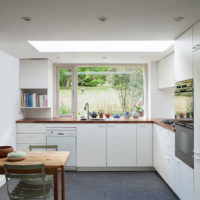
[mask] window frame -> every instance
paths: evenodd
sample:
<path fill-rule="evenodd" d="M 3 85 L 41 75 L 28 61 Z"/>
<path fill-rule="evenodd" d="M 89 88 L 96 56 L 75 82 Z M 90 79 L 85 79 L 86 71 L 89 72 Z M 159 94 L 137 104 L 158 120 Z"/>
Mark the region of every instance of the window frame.
<path fill-rule="evenodd" d="M 56 99 L 56 116 L 63 117 L 75 117 L 77 114 L 77 77 L 76 79 L 77 73 L 77 68 L 75 66 L 71 65 L 67 65 L 63 64 L 64 65 L 57 65 L 56 68 Z M 71 107 L 72 109 L 72 114 L 60 114 L 59 109 L 59 80 L 60 76 L 59 75 L 59 70 L 62 69 L 70 69 L 72 72 L 72 103 Z"/>
<path fill-rule="evenodd" d="M 114 66 L 142 66 L 144 69 L 144 117 L 148 117 L 149 116 L 149 112 L 148 93 L 149 93 L 148 89 L 148 64 L 141 63 L 129 64 L 90 64 L 84 64 L 78 63 L 80 64 L 54 64 L 54 103 L 55 101 L 54 108 L 54 116 L 57 117 L 70 117 L 77 118 L 78 106 L 78 94 L 77 96 L 78 90 L 78 75 L 77 71 L 78 67 L 90 67 L 98 66 L 96 67 Z M 61 115 L 59 112 L 59 69 L 71 69 L 72 71 L 72 114 Z"/>

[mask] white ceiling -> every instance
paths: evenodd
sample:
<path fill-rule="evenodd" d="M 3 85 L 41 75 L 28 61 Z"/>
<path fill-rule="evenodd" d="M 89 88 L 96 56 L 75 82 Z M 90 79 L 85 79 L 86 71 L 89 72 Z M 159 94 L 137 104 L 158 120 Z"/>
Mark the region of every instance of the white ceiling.
<path fill-rule="evenodd" d="M 49 58 L 54 62 L 83 63 L 81 62 L 92 63 L 103 62 L 108 63 L 112 62 L 117 63 L 146 62 L 159 59 L 164 55 L 160 53 L 40 53 L 27 43 L 28 40 L 173 40 L 185 30 L 200 19 L 200 0 L 19 0 L 15 1 L 11 0 L 0 0 L 0 49 L 18 58 Z M 101 16 L 106 16 L 110 19 L 102 23 L 96 19 Z M 20 18 L 26 16 L 32 17 L 32 22 L 25 22 Z M 184 21 L 177 23 L 173 19 L 180 16 L 185 17 Z M 105 55 L 106 59 L 102 59 Z M 58 60 L 56 57 L 60 57 Z"/>

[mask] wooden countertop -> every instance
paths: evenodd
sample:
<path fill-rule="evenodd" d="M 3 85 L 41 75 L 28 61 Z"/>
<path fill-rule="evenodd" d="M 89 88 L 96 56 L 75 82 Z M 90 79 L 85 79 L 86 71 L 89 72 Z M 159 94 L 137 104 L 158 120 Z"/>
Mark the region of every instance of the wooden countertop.
<path fill-rule="evenodd" d="M 53 117 L 55 118 L 29 118 L 18 120 L 17 119 L 16 123 L 74 123 L 72 124 L 77 123 L 154 123 L 159 125 L 163 127 L 172 131 L 175 131 L 175 128 L 169 125 L 162 123 L 163 119 L 145 118 L 131 118 L 130 120 L 126 120 L 123 118 L 118 119 L 110 118 L 112 119 L 98 120 L 94 120 L 89 121 L 85 120 L 81 120 L 77 118 L 65 117 L 57 117 L 59 118 Z"/>

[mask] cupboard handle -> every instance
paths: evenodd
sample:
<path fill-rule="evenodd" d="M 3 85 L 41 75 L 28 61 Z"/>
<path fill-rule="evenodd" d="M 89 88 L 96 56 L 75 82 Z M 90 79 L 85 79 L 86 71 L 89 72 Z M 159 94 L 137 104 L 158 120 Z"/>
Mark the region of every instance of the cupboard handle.
<path fill-rule="evenodd" d="M 197 50 L 200 49 L 200 44 L 198 44 L 194 46 L 193 49 L 193 50 Z"/>
<path fill-rule="evenodd" d="M 145 127 L 145 125 L 138 125 L 138 127 Z"/>
<path fill-rule="evenodd" d="M 200 161 L 200 157 L 199 157 L 195 155 L 194 154 L 193 158 L 198 161 Z"/>
<path fill-rule="evenodd" d="M 105 125 L 98 125 L 98 127 L 105 127 Z"/>
<path fill-rule="evenodd" d="M 195 155 L 200 156 L 200 152 L 199 152 L 195 150 L 193 151 Z"/>
<path fill-rule="evenodd" d="M 115 125 L 108 125 L 108 127 L 115 127 Z"/>

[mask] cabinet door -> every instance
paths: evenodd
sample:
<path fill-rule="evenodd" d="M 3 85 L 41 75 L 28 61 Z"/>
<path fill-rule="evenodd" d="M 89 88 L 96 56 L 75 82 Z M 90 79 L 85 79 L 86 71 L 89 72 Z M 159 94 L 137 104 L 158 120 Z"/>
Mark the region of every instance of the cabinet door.
<path fill-rule="evenodd" d="M 193 169 L 188 166 L 184 163 L 178 159 L 176 159 L 176 182 L 175 189 L 176 193 L 179 197 L 182 200 L 193 200 Z"/>
<path fill-rule="evenodd" d="M 162 151 L 161 153 L 160 138 L 158 137 L 162 134 L 160 132 L 160 128 L 159 126 L 154 124 L 153 127 L 153 164 L 154 168 L 158 171 L 159 174 L 161 174 L 161 163 L 162 165 L 161 155 Z"/>
<path fill-rule="evenodd" d="M 175 63 L 174 58 L 174 53 L 171 54 L 162 60 L 158 63 L 158 88 L 161 89 L 165 88 L 174 87 L 174 67 Z"/>
<path fill-rule="evenodd" d="M 164 179 L 171 188 L 171 189 L 175 191 L 175 160 L 167 155 L 165 154 L 164 153 L 163 161 L 164 165 L 162 166 L 164 167 L 163 170 L 163 177 Z"/>
<path fill-rule="evenodd" d="M 137 166 L 152 166 L 152 124 L 137 124 Z"/>
<path fill-rule="evenodd" d="M 200 50 L 194 52 L 194 86 L 194 148 L 195 152 L 200 153 L 200 122 L 200 105 L 199 101 L 200 97 Z"/>
<path fill-rule="evenodd" d="M 195 154 L 194 165 L 194 200 L 199 200 L 200 198 L 200 156 L 196 156 Z"/>
<path fill-rule="evenodd" d="M 32 89 L 36 88 L 36 89 L 40 88 L 42 89 L 44 88 L 48 88 L 48 69 L 49 65 L 48 60 L 21 60 L 20 63 L 20 88 L 25 88 Z"/>
<path fill-rule="evenodd" d="M 77 163 L 78 167 L 105 167 L 106 165 L 106 124 L 80 124 L 78 125 L 77 126 Z"/>
<path fill-rule="evenodd" d="M 190 29 L 186 32 L 175 41 L 175 78 L 176 82 L 185 80 L 193 78 L 193 72 L 192 53 L 192 29 Z"/>
<path fill-rule="evenodd" d="M 119 166 L 123 167 L 127 167 L 136 166 L 136 124 L 108 124 L 107 127 L 107 166 L 111 167 L 111 166 L 115 167 L 119 167 Z"/>
<path fill-rule="evenodd" d="M 195 49 L 199 49 L 200 47 L 200 22 L 199 22 L 193 26 L 193 48 Z"/>

